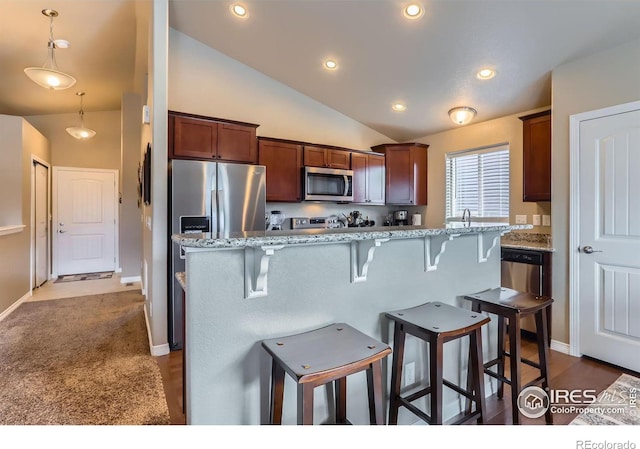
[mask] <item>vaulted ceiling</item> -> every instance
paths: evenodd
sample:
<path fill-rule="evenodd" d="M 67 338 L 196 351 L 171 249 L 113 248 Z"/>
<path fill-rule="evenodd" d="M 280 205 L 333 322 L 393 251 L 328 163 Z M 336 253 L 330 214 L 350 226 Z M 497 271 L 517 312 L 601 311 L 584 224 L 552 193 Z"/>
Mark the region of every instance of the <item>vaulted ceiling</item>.
<path fill-rule="evenodd" d="M 238 19 L 230 13 L 230 1 L 169 0 L 170 26 L 237 60 L 400 142 L 454 127 L 446 112 L 454 106 L 471 106 L 479 111 L 474 121 L 478 122 L 551 104 L 551 71 L 560 64 L 640 37 L 640 1 L 623 0 L 419 0 L 425 12 L 418 20 L 408 20 L 401 12 L 407 2 L 398 0 L 242 0 L 248 11 L 247 19 Z M 135 68 L 135 0 L 3 0 L 3 13 L 0 17 L 0 114 L 29 115 L 77 111 L 76 90 L 86 91 L 85 111 L 119 109 L 122 92 L 131 89 Z M 43 64 L 46 58 L 49 20 L 39 12 L 45 8 L 57 9 L 60 14 L 54 21 L 54 36 L 71 41 L 71 48 L 56 50 L 58 66 L 77 77 L 78 84 L 67 91 L 49 92 L 32 83 L 23 73 L 24 67 Z M 496 70 L 495 78 L 484 81 L 476 79 L 476 72 L 485 66 Z M 321 66 L 326 57 L 337 60 L 338 69 L 329 72 Z M 407 105 L 404 112 L 393 111 L 390 106 L 398 101 Z"/>

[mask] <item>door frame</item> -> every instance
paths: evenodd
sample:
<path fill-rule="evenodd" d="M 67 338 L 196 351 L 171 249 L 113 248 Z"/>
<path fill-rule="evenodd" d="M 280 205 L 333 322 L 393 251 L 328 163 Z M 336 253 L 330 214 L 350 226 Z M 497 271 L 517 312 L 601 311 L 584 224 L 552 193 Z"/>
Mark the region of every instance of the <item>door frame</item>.
<path fill-rule="evenodd" d="M 580 324 L 579 279 L 579 266 L 580 254 L 577 249 L 580 244 L 580 205 L 579 177 L 580 131 L 581 122 L 634 111 L 640 109 L 640 100 L 626 103 L 577 114 L 570 115 L 570 198 L 569 237 L 568 245 L 569 255 L 569 312 L 570 332 L 569 351 L 570 355 L 579 357 L 582 355 L 580 345 L 580 336 L 581 328 Z"/>
<path fill-rule="evenodd" d="M 58 209 L 57 192 L 59 171 L 72 171 L 90 173 L 114 173 L 114 216 L 115 220 L 114 239 L 114 246 L 115 255 L 114 272 L 121 271 L 120 267 L 119 254 L 119 199 L 120 195 L 119 190 L 119 171 L 116 169 L 102 169 L 75 167 L 68 167 L 54 166 L 52 174 L 53 175 L 52 192 L 52 221 L 51 225 L 52 245 L 52 278 L 57 278 L 58 274 L 58 233 L 54 231 L 54 223 L 58 222 Z"/>
<path fill-rule="evenodd" d="M 30 282 L 29 292 L 32 293 L 36 275 L 34 266 L 35 262 L 36 243 L 35 242 L 36 237 L 35 232 L 36 225 L 35 220 L 35 202 L 36 194 L 35 164 L 37 163 L 47 168 L 47 239 L 48 250 L 47 265 L 47 275 L 48 279 L 52 279 L 52 235 L 51 230 L 52 226 L 52 211 L 51 207 L 52 191 L 52 178 L 51 165 L 46 161 L 32 154 L 31 157 L 31 167 L 30 171 L 31 177 L 30 219 Z"/>

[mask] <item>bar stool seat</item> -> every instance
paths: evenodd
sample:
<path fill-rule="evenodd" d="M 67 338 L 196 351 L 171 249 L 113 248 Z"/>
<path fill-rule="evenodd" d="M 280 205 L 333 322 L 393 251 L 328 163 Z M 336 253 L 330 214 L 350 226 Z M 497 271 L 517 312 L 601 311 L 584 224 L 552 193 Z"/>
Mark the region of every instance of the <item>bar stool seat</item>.
<path fill-rule="evenodd" d="M 468 410 L 466 414 L 451 424 L 460 424 L 477 416 L 477 422 L 481 425 L 486 414 L 483 379 L 483 360 L 481 327 L 490 321 L 489 317 L 467 310 L 439 302 L 431 302 L 411 308 L 386 313 L 386 317 L 394 322 L 394 338 L 389 418 L 389 424 L 397 424 L 399 406 L 403 406 L 423 420 L 431 424 L 443 424 L 442 398 L 443 386 L 450 388 L 474 402 L 476 406 L 475 411 Z M 412 335 L 429 343 L 429 386 L 408 396 L 400 395 L 404 352 L 406 334 Z M 444 343 L 466 336 L 470 336 L 470 385 L 466 390 L 443 378 L 443 347 Z M 430 395 L 430 416 L 411 403 L 425 395 Z"/>
<path fill-rule="evenodd" d="M 286 337 L 263 340 L 262 345 L 272 358 L 270 417 L 270 424 L 281 424 L 284 389 L 285 371 L 297 382 L 298 405 L 297 418 L 298 424 L 313 424 L 313 391 L 315 387 L 335 381 L 336 415 L 336 423 L 349 424 L 346 415 L 346 376 L 365 370 L 367 377 L 370 424 L 384 424 L 382 390 L 382 371 L 381 360 L 392 352 L 390 347 L 344 323 L 337 323 L 322 328 Z"/>
<path fill-rule="evenodd" d="M 537 296 L 533 294 L 502 287 L 496 288 L 465 296 L 472 304 L 472 309 L 477 312 L 485 312 L 492 313 L 498 316 L 498 349 L 496 358 L 485 363 L 484 368 L 486 374 L 498 379 L 498 399 L 503 397 L 504 382 L 511 386 L 512 414 L 514 424 L 520 424 L 520 417 L 518 405 L 518 396 L 523 389 L 535 385 L 540 385 L 547 393 L 549 389 L 548 374 L 549 370 L 548 363 L 549 354 L 548 343 L 549 338 L 548 321 L 548 314 L 554 299 L 547 296 Z M 536 338 L 538 353 L 538 362 L 532 361 L 521 356 L 521 337 L 520 318 L 534 314 L 536 326 Z M 539 370 L 539 376 L 523 386 L 521 379 L 521 362 Z M 546 423 L 551 424 L 553 420 L 551 411 L 548 407 L 545 413 Z M 509 357 L 510 377 L 505 376 L 505 357 Z M 507 332 L 507 322 L 509 339 L 508 350 L 505 349 L 505 336 Z M 492 366 L 497 366 L 497 371 L 492 370 Z"/>

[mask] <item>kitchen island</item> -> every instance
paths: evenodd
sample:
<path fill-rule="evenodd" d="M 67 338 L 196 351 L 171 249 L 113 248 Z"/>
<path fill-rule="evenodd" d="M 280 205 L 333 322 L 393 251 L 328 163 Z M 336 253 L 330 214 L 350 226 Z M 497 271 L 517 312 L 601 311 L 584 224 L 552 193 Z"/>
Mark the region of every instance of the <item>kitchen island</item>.
<path fill-rule="evenodd" d="M 174 243 L 182 246 L 186 259 L 186 396 L 188 424 L 261 424 L 269 422 L 270 359 L 260 344 L 262 340 L 306 331 L 337 322 L 344 322 L 373 337 L 391 344 L 392 326 L 384 317 L 385 312 L 409 307 L 436 300 L 470 309 L 462 295 L 500 286 L 500 236 L 517 229 L 531 229 L 530 225 L 468 224 L 458 223 L 445 228 L 433 229 L 413 226 L 240 233 L 227 235 L 181 234 L 172 236 Z M 348 378 L 348 416 L 353 424 L 368 423 L 366 380 L 363 372 Z M 467 340 L 445 345 L 445 378 L 463 384 L 466 380 Z M 330 422 L 333 417 L 333 392 L 330 386 L 316 388 L 314 418 L 316 423 Z M 423 341 L 407 338 L 404 365 L 414 362 L 417 381 L 425 374 L 425 349 Z M 283 423 L 296 423 L 296 383 L 286 377 Z M 454 393 L 445 389 L 444 419 L 460 412 L 462 403 Z M 390 358 L 383 365 L 383 387 L 388 390 Z M 485 330 L 483 338 L 495 340 L 495 325 L 492 321 Z M 399 423 L 410 424 L 416 419 L 413 415 L 400 413 Z M 485 357 L 495 354 L 495 346 L 485 341 Z M 424 398 L 415 404 L 426 409 Z M 402 384 L 405 391 L 413 386 Z M 492 393 L 488 382 L 487 394 Z"/>

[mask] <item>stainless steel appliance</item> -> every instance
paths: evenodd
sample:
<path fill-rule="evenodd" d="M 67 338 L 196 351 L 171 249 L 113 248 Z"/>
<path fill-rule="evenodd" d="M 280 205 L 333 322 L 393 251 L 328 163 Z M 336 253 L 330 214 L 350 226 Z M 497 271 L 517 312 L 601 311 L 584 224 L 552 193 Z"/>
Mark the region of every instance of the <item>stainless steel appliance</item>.
<path fill-rule="evenodd" d="M 501 248 L 501 286 L 524 292 L 532 293 L 539 296 L 543 295 L 543 255 L 539 252 L 524 249 L 506 248 Z M 530 333 L 535 333 L 535 322 L 532 315 L 521 319 L 521 329 Z"/>
<path fill-rule="evenodd" d="M 395 210 L 393 214 L 393 219 L 394 225 L 399 226 L 404 225 L 408 225 L 408 211 L 406 210 Z"/>
<path fill-rule="evenodd" d="M 169 234 L 197 232 L 206 232 L 217 233 L 221 236 L 227 236 L 234 232 L 265 230 L 266 184 L 266 170 L 265 166 L 222 163 L 173 159 L 169 165 Z M 184 254 L 179 246 L 169 239 L 170 249 L 168 272 L 169 283 L 168 294 L 168 337 L 171 350 L 182 349 L 183 335 L 182 289 L 174 274 L 185 270 Z"/>
<path fill-rule="evenodd" d="M 342 225 L 338 217 L 334 215 L 327 217 L 295 217 L 291 218 L 291 229 L 314 229 L 337 228 L 341 227 Z"/>
<path fill-rule="evenodd" d="M 271 226 L 271 230 L 281 230 L 284 223 L 286 217 L 284 213 L 281 211 L 273 210 L 275 211 L 271 211 L 269 218 L 269 223 Z"/>
<path fill-rule="evenodd" d="M 310 201 L 324 201 L 347 202 L 353 202 L 352 186 L 353 182 L 353 170 L 323 168 L 319 167 L 304 167 L 304 199 Z"/>

